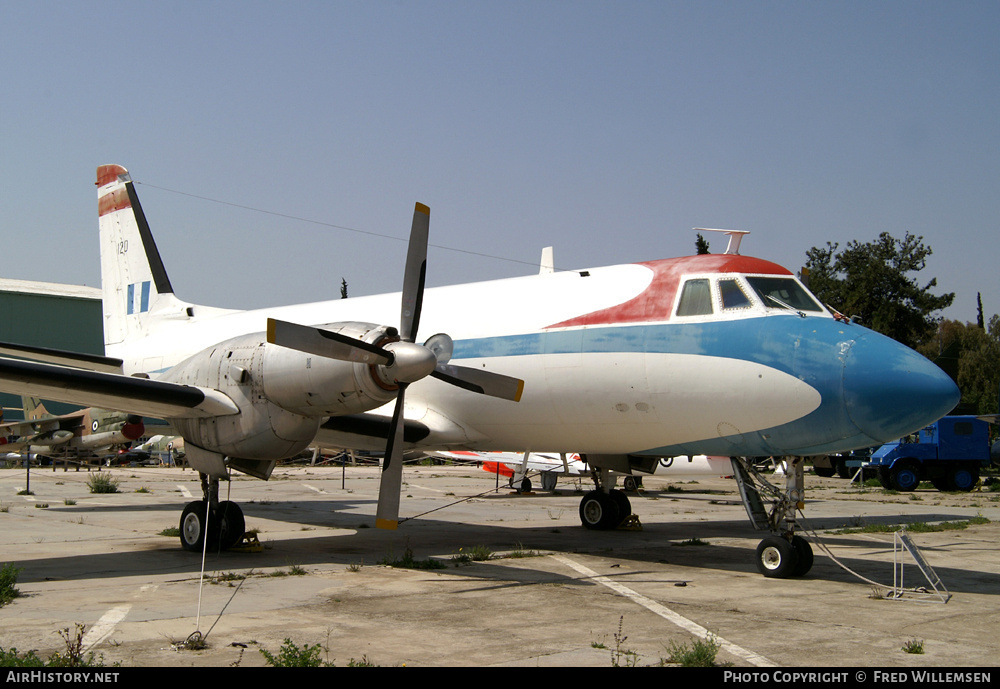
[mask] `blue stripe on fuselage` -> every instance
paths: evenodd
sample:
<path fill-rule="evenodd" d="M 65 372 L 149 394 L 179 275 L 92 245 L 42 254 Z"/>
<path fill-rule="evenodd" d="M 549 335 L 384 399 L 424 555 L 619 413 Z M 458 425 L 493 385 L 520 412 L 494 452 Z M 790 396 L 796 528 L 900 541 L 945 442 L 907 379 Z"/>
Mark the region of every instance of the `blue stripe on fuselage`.
<path fill-rule="evenodd" d="M 454 359 L 513 357 L 530 355 L 584 353 L 675 353 L 742 360 L 763 365 L 796 377 L 816 389 L 821 395 L 821 406 L 801 419 L 776 428 L 745 434 L 737 438 L 711 438 L 692 446 L 677 446 L 649 449 L 650 454 L 746 454 L 755 455 L 806 454 L 806 448 L 821 452 L 816 442 L 818 435 L 827 443 L 840 442 L 858 432 L 844 410 L 843 385 L 843 360 L 854 338 L 866 330 L 856 325 L 845 325 L 832 319 L 781 314 L 747 319 L 693 323 L 671 323 L 589 327 L 529 334 L 455 341 Z"/>

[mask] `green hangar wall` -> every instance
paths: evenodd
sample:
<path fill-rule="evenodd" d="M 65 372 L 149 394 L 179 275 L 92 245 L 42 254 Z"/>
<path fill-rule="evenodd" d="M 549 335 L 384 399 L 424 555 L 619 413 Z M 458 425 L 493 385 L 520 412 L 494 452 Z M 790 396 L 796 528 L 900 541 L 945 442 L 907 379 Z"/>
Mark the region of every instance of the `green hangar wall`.
<path fill-rule="evenodd" d="M 99 355 L 104 355 L 101 291 L 96 288 L 6 279 L 0 279 L 0 341 Z M 17 396 L 0 393 L 0 402 L 5 410 L 4 417 L 9 420 L 21 419 L 21 401 Z M 54 413 L 66 413 L 76 407 L 46 403 L 48 410 Z"/>

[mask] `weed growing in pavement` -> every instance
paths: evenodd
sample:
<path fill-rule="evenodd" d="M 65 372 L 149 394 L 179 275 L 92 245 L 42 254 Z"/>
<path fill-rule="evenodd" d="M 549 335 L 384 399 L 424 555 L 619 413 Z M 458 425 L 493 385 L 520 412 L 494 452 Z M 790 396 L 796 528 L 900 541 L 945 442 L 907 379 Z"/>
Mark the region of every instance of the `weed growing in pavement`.
<path fill-rule="evenodd" d="M 691 645 L 672 642 L 668 648 L 669 654 L 664 663 L 679 664 L 683 667 L 712 667 L 716 666 L 715 660 L 721 644 L 714 635 L 710 634 L 706 639 L 696 639 Z"/>
<path fill-rule="evenodd" d="M 119 482 L 117 478 L 106 474 L 94 474 L 89 477 L 87 482 L 91 493 L 99 494 L 115 493 L 119 493 Z"/>

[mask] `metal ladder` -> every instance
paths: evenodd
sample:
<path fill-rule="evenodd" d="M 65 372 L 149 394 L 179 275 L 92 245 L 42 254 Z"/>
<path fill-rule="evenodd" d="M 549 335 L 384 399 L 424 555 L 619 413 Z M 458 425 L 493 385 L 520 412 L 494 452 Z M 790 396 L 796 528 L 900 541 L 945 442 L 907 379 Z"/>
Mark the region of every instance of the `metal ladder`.
<path fill-rule="evenodd" d="M 893 587 L 889 594 L 890 599 L 899 600 L 905 596 L 923 601 L 947 603 L 952 596 L 947 590 L 936 573 L 904 530 L 895 531 L 894 546 L 894 564 Z M 904 560 L 905 552 L 909 553 L 923 574 L 933 591 L 914 589 L 907 592 L 904 588 Z"/>

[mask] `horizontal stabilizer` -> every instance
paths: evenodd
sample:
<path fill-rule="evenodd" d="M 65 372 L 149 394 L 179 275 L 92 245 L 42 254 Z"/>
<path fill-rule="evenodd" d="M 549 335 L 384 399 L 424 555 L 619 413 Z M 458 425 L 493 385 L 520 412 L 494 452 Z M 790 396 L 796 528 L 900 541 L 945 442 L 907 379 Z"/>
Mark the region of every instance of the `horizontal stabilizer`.
<path fill-rule="evenodd" d="M 103 356 L 10 343 L 0 342 L 0 354 L 71 367 L 110 373 L 122 373 L 122 360 Z"/>

